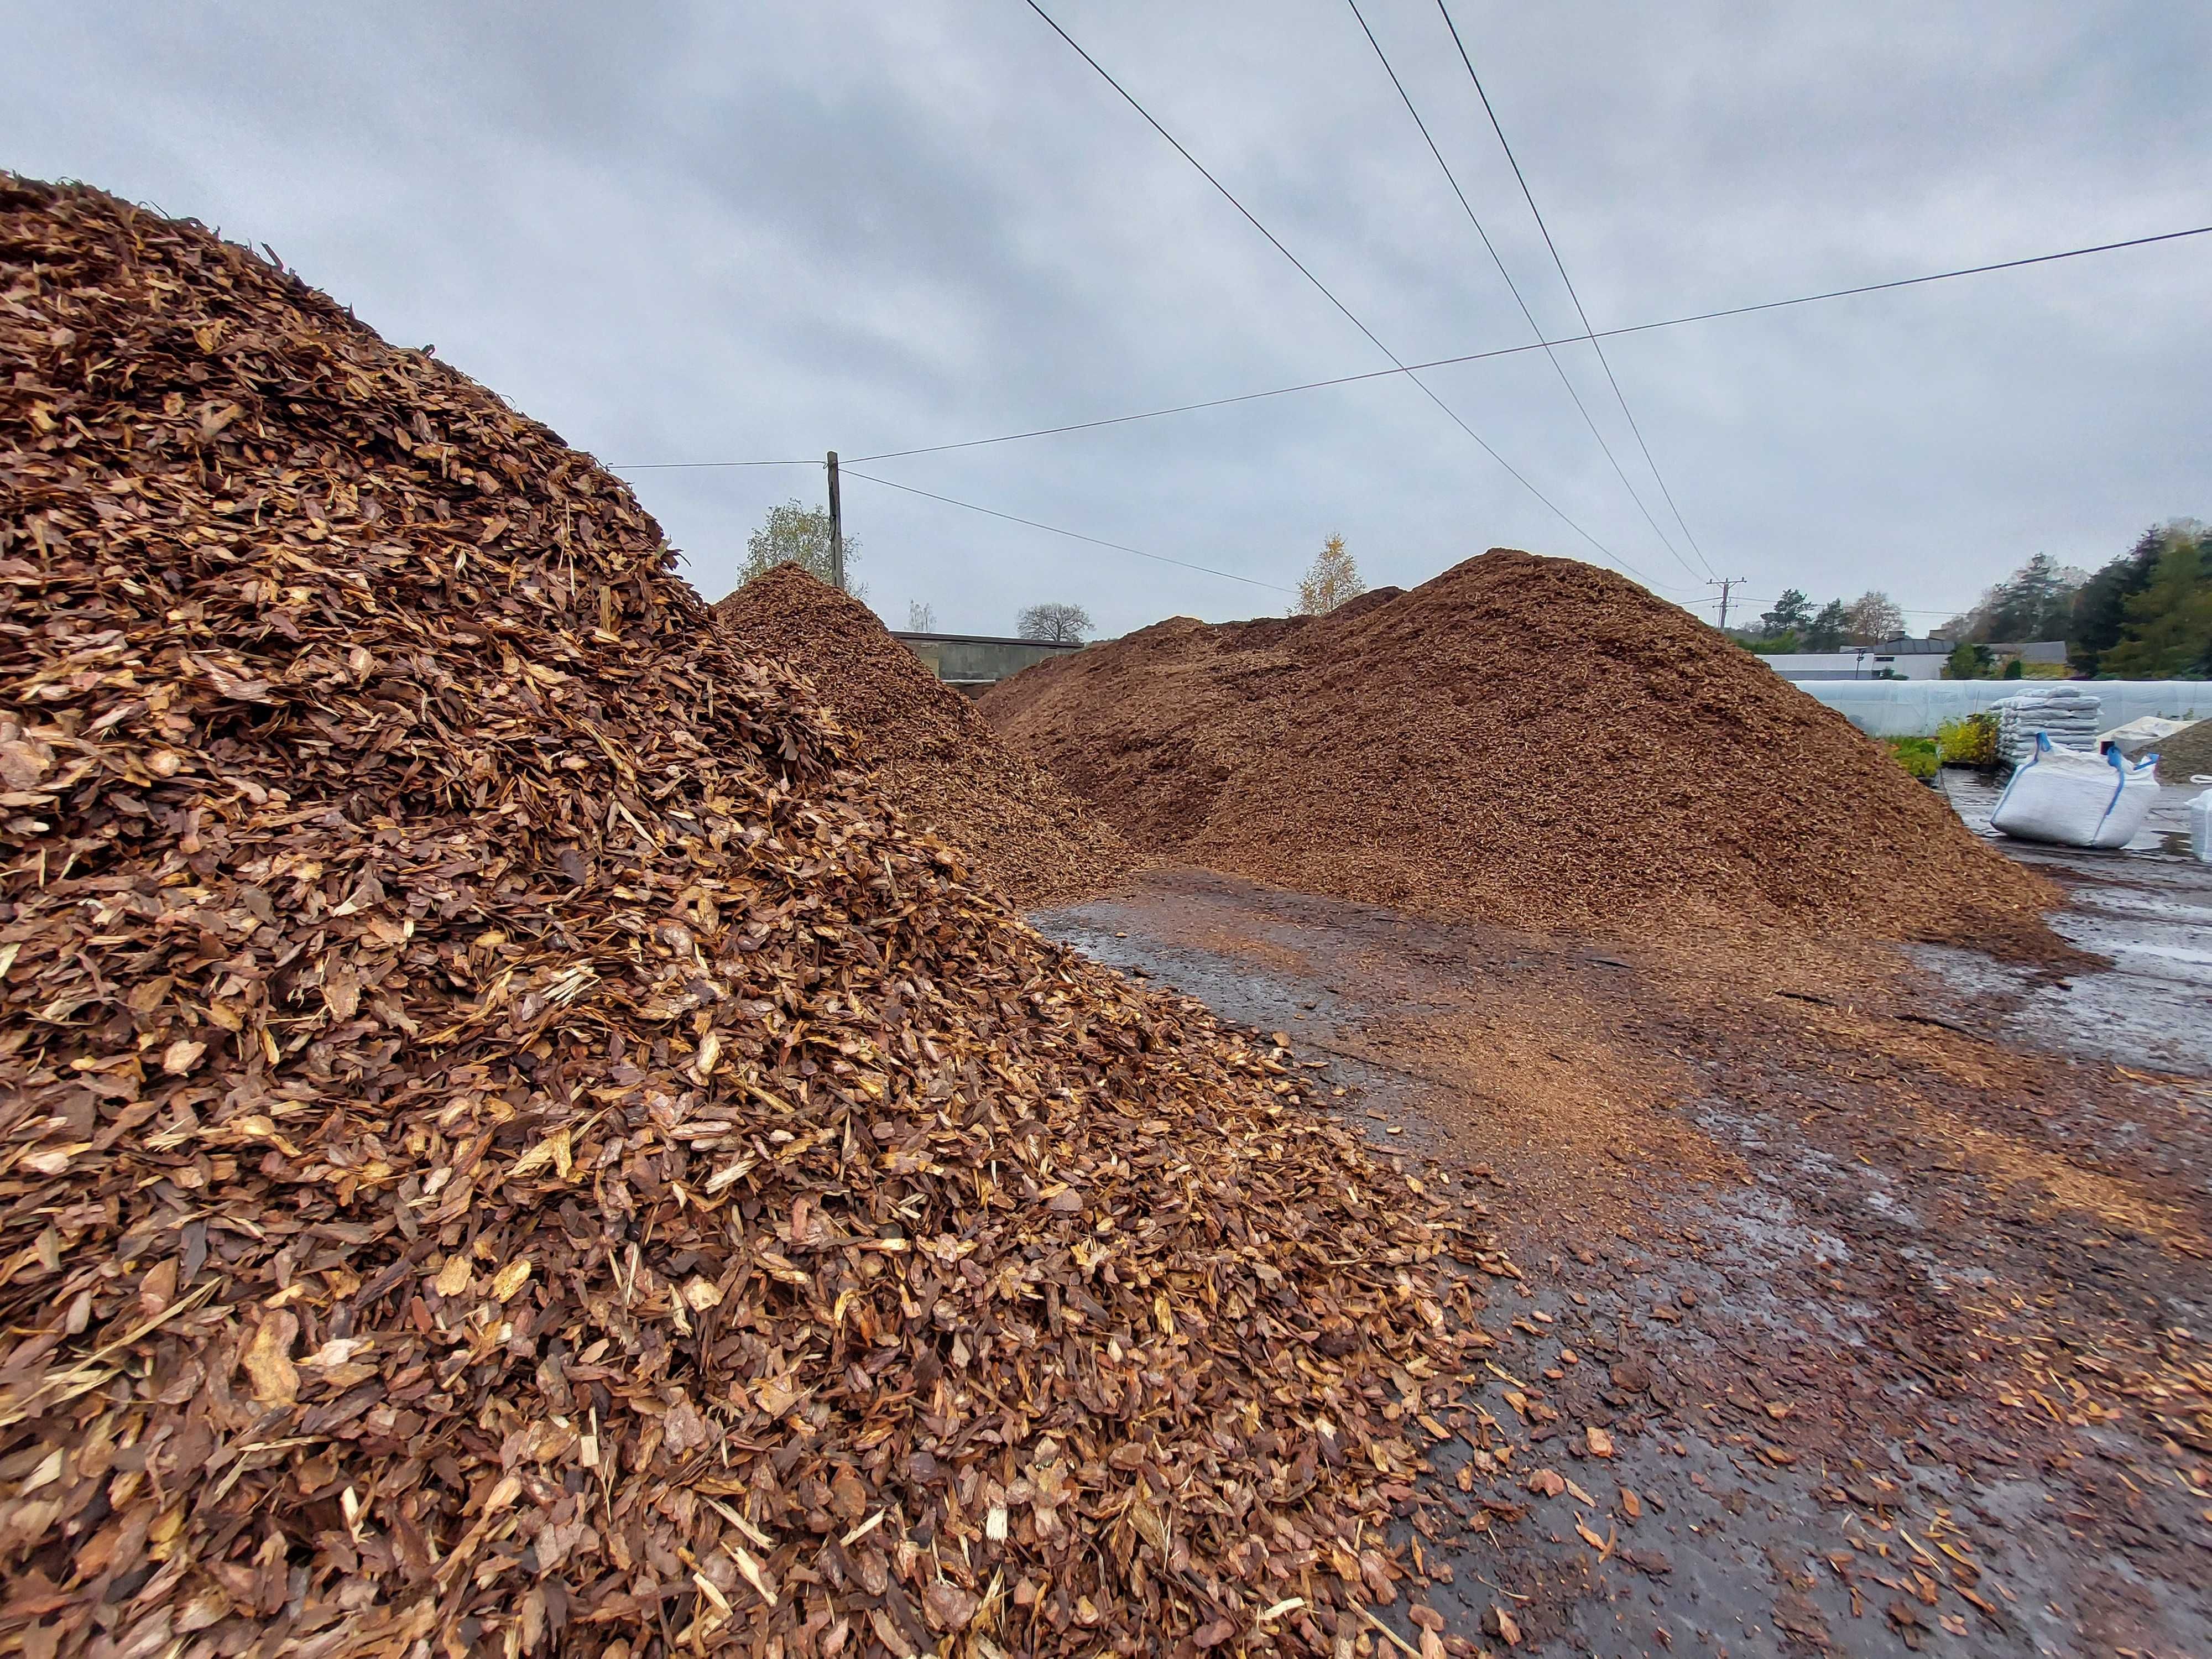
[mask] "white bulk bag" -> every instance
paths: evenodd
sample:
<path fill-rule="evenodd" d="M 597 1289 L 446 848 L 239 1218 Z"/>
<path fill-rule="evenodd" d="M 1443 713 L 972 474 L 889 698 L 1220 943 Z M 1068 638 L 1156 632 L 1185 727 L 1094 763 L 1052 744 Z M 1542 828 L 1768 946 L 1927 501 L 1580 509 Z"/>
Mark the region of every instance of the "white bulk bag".
<path fill-rule="evenodd" d="M 2160 792 L 2156 776 L 2157 754 L 2152 753 L 2131 762 L 2116 747 L 2106 750 L 2106 757 L 2122 777 L 2122 787 L 2092 844 L 2098 848 L 2116 849 L 2125 847 L 2141 830 Z"/>
<path fill-rule="evenodd" d="M 2038 733 L 2033 755 L 2015 770 L 1991 814 L 1990 827 L 2015 838 L 2084 847 L 2123 845 L 2137 831 L 2156 793 L 2154 759 L 2136 766 L 2112 751 L 2109 757 L 2054 745 L 2047 736 Z"/>
<path fill-rule="evenodd" d="M 2212 864 L 2212 790 L 2208 790 L 2190 800 L 2186 805 L 2191 850 L 2199 860 Z"/>

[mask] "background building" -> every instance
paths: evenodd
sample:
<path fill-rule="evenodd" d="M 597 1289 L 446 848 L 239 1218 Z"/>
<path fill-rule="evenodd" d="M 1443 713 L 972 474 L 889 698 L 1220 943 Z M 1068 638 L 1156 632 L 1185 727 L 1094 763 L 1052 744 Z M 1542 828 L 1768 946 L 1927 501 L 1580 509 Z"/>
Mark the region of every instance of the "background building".
<path fill-rule="evenodd" d="M 1835 652 L 1773 654 L 1764 658 L 1778 674 L 1793 680 L 1881 678 L 1887 674 L 1910 679 L 1937 679 L 1955 642 L 1947 640 L 1902 638 L 1875 646 L 1847 647 Z"/>
<path fill-rule="evenodd" d="M 894 630 L 894 636 L 906 645 L 942 681 L 971 696 L 978 696 L 991 685 L 1032 665 L 1082 648 L 1080 644 L 988 636 L 973 636 Z"/>

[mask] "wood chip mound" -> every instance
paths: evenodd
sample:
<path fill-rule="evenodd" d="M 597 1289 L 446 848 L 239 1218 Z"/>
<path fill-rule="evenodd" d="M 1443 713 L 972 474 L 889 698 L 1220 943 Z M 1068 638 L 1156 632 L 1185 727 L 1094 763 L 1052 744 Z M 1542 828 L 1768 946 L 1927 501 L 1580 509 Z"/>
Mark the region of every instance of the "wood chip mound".
<path fill-rule="evenodd" d="M 2161 741 L 2146 745 L 2140 752 L 2158 754 L 2157 776 L 2161 783 L 2172 787 L 2187 787 L 2193 777 L 2212 773 L 2212 720 L 2198 720 Z"/>
<path fill-rule="evenodd" d="M 779 659 L 802 671 L 814 684 L 890 803 L 962 851 L 980 877 L 1024 907 L 1067 903 L 1094 896 L 1128 875 L 1139 860 L 1128 843 L 1036 762 L 1015 751 L 994 732 L 970 700 L 946 686 L 893 636 L 866 605 L 787 563 L 727 595 L 714 607 L 716 621 L 742 649 Z"/>
<path fill-rule="evenodd" d="M 1324 1650 L 1346 1602 L 1387 1594 L 1399 1565 L 1378 1538 L 1479 1336 L 1467 1279 L 1447 1270 L 1465 1221 L 1316 1110 L 1281 1052 L 1050 946 L 893 812 L 795 676 L 732 651 L 624 485 L 445 365 L 386 343 L 331 301 L 246 250 L 91 190 L 0 179 L 0 1650 L 33 1655 L 833 1654 L 1157 1652 L 1237 1642 Z"/>
<path fill-rule="evenodd" d="M 1147 854 L 1446 919 L 1597 933 L 1846 927 L 1877 937 L 2043 936 L 2039 913 L 2058 902 L 2054 889 L 1981 842 L 1876 744 L 1711 629 L 1621 577 L 1575 562 L 1493 549 L 1410 591 L 1369 596 L 1328 616 L 1211 626 L 1181 617 L 1021 673 L 986 694 L 981 712 L 1015 745 L 1047 764 Z"/>

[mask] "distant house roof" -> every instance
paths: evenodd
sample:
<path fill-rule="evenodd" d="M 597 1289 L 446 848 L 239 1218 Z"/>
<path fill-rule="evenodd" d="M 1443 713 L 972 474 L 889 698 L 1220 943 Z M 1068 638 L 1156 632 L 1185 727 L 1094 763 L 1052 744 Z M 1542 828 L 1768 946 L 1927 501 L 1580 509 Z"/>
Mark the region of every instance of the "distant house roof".
<path fill-rule="evenodd" d="M 1954 641 L 1934 638 L 1900 637 L 1869 648 L 1874 652 L 1886 655 L 1948 655 L 1955 647 Z"/>

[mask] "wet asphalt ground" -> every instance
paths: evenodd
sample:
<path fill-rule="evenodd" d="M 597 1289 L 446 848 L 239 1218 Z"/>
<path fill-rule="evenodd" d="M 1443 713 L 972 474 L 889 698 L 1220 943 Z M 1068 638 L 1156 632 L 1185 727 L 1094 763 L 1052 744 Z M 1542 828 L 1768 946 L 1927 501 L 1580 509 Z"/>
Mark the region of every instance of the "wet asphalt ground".
<path fill-rule="evenodd" d="M 1412 1651 L 1432 1623 L 1455 1654 L 2212 1654 L 2212 872 L 2173 841 L 2183 791 L 2172 791 L 2137 847 L 2112 854 L 2000 843 L 2068 891 L 2053 927 L 2100 962 L 2027 968 L 1958 948 L 1913 947 L 1898 984 L 1831 985 L 1818 975 L 1738 984 L 1638 951 L 1436 923 L 1191 871 L 1154 871 L 1115 896 L 1033 918 L 1044 932 L 1249 1026 L 1285 1033 L 1380 1151 L 1452 1175 L 1512 1254 L 1522 1277 L 1488 1280 L 1484 1383 L 1455 1404 L 1413 1528 L 1419 1576 L 1372 1612 Z M 1993 791 L 1950 773 L 1946 793 L 1982 834 Z M 1392 1638 L 1364 1626 L 1339 1651 L 1399 1651 Z"/>

